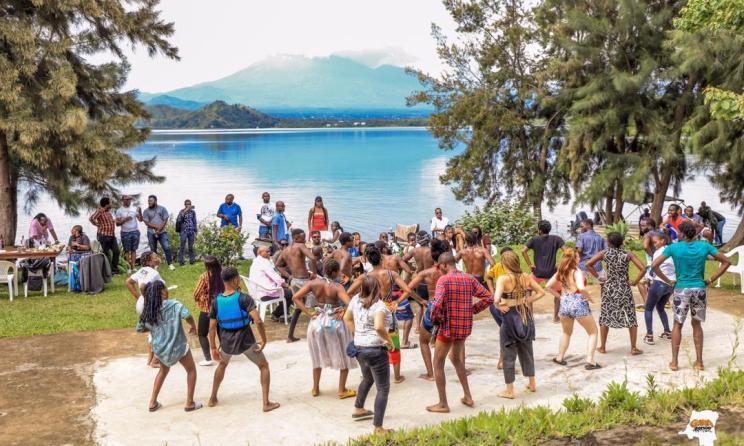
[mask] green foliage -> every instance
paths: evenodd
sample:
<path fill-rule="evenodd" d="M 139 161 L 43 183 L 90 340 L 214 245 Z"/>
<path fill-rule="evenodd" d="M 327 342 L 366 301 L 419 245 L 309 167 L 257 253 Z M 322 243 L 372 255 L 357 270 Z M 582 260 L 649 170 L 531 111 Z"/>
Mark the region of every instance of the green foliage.
<path fill-rule="evenodd" d="M 717 119 L 727 120 L 744 119 L 744 95 L 708 86 L 705 90 L 705 104 L 709 106 L 711 115 Z"/>
<path fill-rule="evenodd" d="M 594 407 L 595 405 L 591 399 L 579 397 L 576 393 L 570 398 L 563 400 L 563 406 L 568 413 L 573 413 L 573 414 L 585 412 Z"/>
<path fill-rule="evenodd" d="M 744 0 L 689 0 L 683 8 L 679 17 L 675 19 L 674 23 L 677 28 L 688 32 L 709 31 L 718 31 L 722 30 L 733 31 L 744 31 Z"/>
<path fill-rule="evenodd" d="M 614 223 L 607 226 L 604 233 L 609 234 L 615 232 L 621 234 L 624 238 L 628 234 L 629 226 L 625 221 L 619 221 Z"/>
<path fill-rule="evenodd" d="M 637 392 L 630 392 L 627 386 L 627 381 L 623 381 L 622 383 L 612 382 L 609 384 L 601 396 L 599 402 L 600 407 L 607 409 L 618 409 L 628 413 L 639 412 L 642 410 L 644 403 L 643 397 Z"/>
<path fill-rule="evenodd" d="M 102 193 L 116 195 L 120 186 L 134 182 L 162 180 L 151 172 L 155 159 L 136 162 L 123 150 L 141 143 L 147 138 L 148 130 L 135 127 L 135 121 L 148 115 L 133 92 L 123 91 L 129 66 L 123 48 L 144 47 L 151 56 L 160 53 L 177 60 L 177 50 L 166 39 L 174 33 L 173 25 L 160 19 L 157 0 L 116 0 L 101 2 L 64 0 L 51 2 L 7 0 L 0 7 L 2 22 L 0 29 L 0 134 L 0 231 L 7 240 L 15 240 L 19 181 L 24 184 L 26 207 L 33 206 L 42 193 L 47 193 L 69 213 L 76 215 L 83 206 L 93 207 Z M 95 64 L 101 53 L 109 62 Z"/>
<path fill-rule="evenodd" d="M 226 128 L 255 128 L 278 127 L 282 121 L 243 105 L 239 104 L 229 105 L 223 101 L 216 101 L 196 110 L 187 110 L 175 108 L 167 105 L 158 105 L 147 107 L 153 117 L 146 124 L 154 128 L 190 128 L 195 129 Z"/>
<path fill-rule="evenodd" d="M 496 201 L 483 208 L 476 207 L 472 213 L 468 211 L 456 222 L 467 230 L 475 226 L 480 226 L 482 233 L 490 236 L 494 246 L 500 247 L 525 243 L 535 232 L 538 219 L 529 208 L 522 204 L 518 204 L 505 201 Z"/>
<path fill-rule="evenodd" d="M 248 238 L 248 234 L 243 234 L 240 230 L 230 226 L 221 227 L 216 223 L 200 223 L 195 243 L 195 250 L 202 255 L 210 255 L 214 256 L 224 265 L 234 264 L 242 254 L 243 250 Z"/>

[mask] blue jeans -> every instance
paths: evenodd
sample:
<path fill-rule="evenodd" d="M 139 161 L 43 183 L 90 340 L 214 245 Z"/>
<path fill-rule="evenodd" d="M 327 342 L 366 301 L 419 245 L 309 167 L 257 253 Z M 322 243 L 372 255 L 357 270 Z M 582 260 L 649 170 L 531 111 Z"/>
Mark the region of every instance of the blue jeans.
<path fill-rule="evenodd" d="M 271 231 L 270 227 L 259 224 L 259 238 L 271 238 Z"/>
<path fill-rule="evenodd" d="M 373 426 L 382 428 L 384 416 L 386 409 L 390 385 L 390 375 L 389 360 L 387 350 L 382 347 L 357 347 L 358 351 L 357 359 L 359 363 L 362 374 L 362 380 L 359 386 L 355 403 L 355 407 L 360 409 L 364 407 L 365 401 L 373 383 L 376 385 L 377 391 L 374 407 L 374 415 Z"/>
<path fill-rule="evenodd" d="M 719 221 L 718 221 L 715 233 L 715 238 L 714 242 L 719 245 L 723 245 L 723 232 L 726 221 L 727 220 L 723 219 Z"/>
<path fill-rule="evenodd" d="M 157 253 L 157 247 L 158 241 L 163 249 L 166 259 L 167 264 L 171 265 L 173 260 L 172 255 L 168 234 L 164 232 L 157 236 L 154 231 L 148 231 L 147 235 L 149 247 L 151 251 Z"/>
<path fill-rule="evenodd" d="M 489 310 L 493 318 L 499 327 L 502 325 L 503 319 L 503 313 L 497 308 L 495 304 L 491 304 L 489 307 Z"/>
<path fill-rule="evenodd" d="M 178 255 L 178 260 L 181 265 L 185 264 L 184 263 L 184 256 L 186 244 L 188 243 L 189 257 L 189 261 L 193 264 L 195 260 L 194 251 L 194 245 L 195 233 L 191 232 L 184 232 L 186 231 L 180 233 L 180 245 Z"/>
<path fill-rule="evenodd" d="M 665 306 L 671 296 L 673 291 L 672 287 L 658 280 L 654 280 L 649 288 L 645 306 L 644 316 L 647 332 L 647 334 L 653 334 L 653 312 L 655 308 L 658 313 L 665 332 L 670 332 L 668 318 L 666 313 Z"/>

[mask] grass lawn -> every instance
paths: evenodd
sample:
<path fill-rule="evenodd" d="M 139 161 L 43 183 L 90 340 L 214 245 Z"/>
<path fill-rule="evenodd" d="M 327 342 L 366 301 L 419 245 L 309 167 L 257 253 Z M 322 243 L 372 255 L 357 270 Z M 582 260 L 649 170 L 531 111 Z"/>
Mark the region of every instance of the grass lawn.
<path fill-rule="evenodd" d="M 88 295 L 77 293 L 67 293 L 66 287 L 58 287 L 56 293 L 44 298 L 39 292 L 31 293 L 27 299 L 20 297 L 9 303 L 7 287 L 0 286 L 0 337 L 7 337 L 46 334 L 65 332 L 134 327 L 137 319 L 134 307 L 134 300 L 127 290 L 124 283 L 126 276 L 122 275 L 114 278 L 103 293 L 96 295 Z M 186 305 L 192 312 L 196 310 L 192 295 L 198 276 L 204 271 L 202 263 L 177 268 L 176 271 L 170 271 L 164 266 L 159 270 L 168 285 L 178 285 L 177 289 L 171 291 L 171 297 L 179 300 Z M 733 276 L 727 273 L 722 280 L 722 289 L 738 292 L 739 287 L 733 285 Z M 718 262 L 708 262 L 705 275 L 710 276 L 717 268 Z M 238 266 L 241 274 L 247 275 L 250 263 L 246 261 Z M 638 270 L 631 264 L 630 277 L 634 278 Z M 635 253 L 643 262 L 645 257 L 641 251 Z M 515 246 L 514 250 L 521 254 L 522 246 Z M 526 265 L 522 258 L 522 266 L 526 271 Z"/>
<path fill-rule="evenodd" d="M 135 302 L 125 285 L 126 274 L 114 277 L 102 294 L 90 295 L 79 293 L 68 293 L 66 287 L 57 287 L 57 292 L 45 298 L 40 292 L 29 293 L 29 298 L 17 297 L 12 303 L 8 299 L 8 287 L 0 287 L 0 337 L 6 337 L 118 328 L 132 328 L 136 325 L 137 317 L 134 307 Z M 185 304 L 193 314 L 198 314 L 192 295 L 198 277 L 204 270 L 202 262 L 169 271 L 164 264 L 160 269 L 161 275 L 168 285 L 178 285 L 177 289 L 170 291 L 170 297 L 178 300 Z M 246 261 L 237 265 L 242 275 L 247 275 L 250 263 Z"/>

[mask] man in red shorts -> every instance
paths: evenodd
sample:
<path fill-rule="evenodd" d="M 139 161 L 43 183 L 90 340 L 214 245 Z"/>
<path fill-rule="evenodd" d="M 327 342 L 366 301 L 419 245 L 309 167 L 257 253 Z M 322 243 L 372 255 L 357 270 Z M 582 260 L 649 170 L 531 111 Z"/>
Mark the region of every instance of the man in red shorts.
<path fill-rule="evenodd" d="M 487 309 L 493 302 L 492 294 L 471 275 L 457 270 L 455 259 L 451 252 L 445 252 L 438 258 L 438 266 L 443 275 L 437 282 L 435 295 L 431 305 L 431 320 L 438 328 L 433 361 L 434 375 L 439 396 L 439 403 L 426 408 L 429 412 L 445 413 L 449 412 L 446 391 L 446 380 L 444 372 L 445 359 L 452 349 L 450 360 L 455 369 L 464 392 L 461 402 L 468 407 L 473 407 L 474 403 L 470 391 L 464 361 L 465 341 L 472 332 L 473 315 Z M 477 302 L 473 304 L 473 298 L 478 298 Z"/>

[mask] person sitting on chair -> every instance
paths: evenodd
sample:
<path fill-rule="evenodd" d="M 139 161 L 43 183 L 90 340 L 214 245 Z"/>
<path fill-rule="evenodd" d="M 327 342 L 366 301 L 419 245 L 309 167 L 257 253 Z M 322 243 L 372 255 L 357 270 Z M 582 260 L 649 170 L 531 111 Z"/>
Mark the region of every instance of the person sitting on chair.
<path fill-rule="evenodd" d="M 67 249 L 68 257 L 68 261 L 76 262 L 91 253 L 91 243 L 87 235 L 83 234 L 83 228 L 79 224 L 72 227 Z"/>
<path fill-rule="evenodd" d="M 270 257 L 270 249 L 266 246 L 261 246 L 257 248 L 256 257 L 253 261 L 250 268 L 249 275 L 250 280 L 259 287 L 260 296 L 255 296 L 257 300 L 271 300 L 283 295 L 288 309 L 292 301 L 292 292 L 284 279 L 276 268 Z M 271 316 L 272 321 L 278 322 L 284 314 L 284 307 L 278 304 Z"/>

